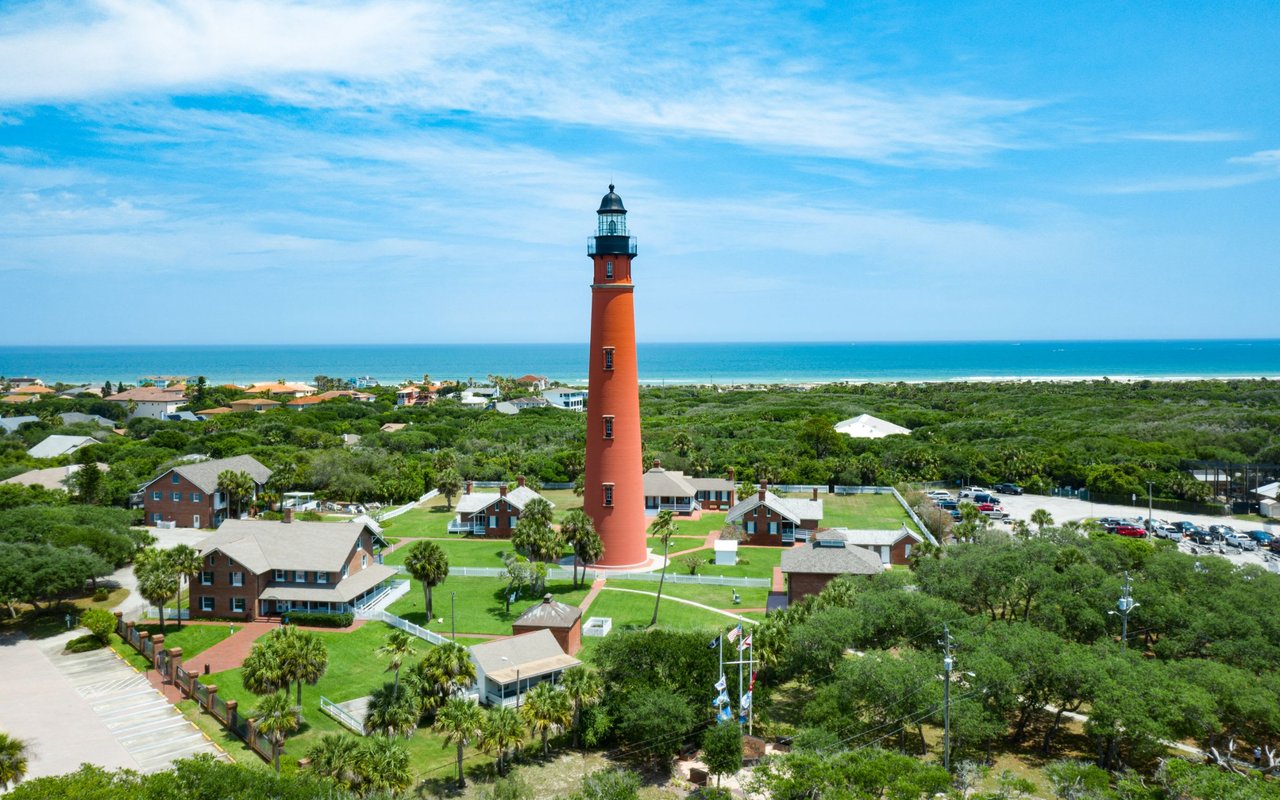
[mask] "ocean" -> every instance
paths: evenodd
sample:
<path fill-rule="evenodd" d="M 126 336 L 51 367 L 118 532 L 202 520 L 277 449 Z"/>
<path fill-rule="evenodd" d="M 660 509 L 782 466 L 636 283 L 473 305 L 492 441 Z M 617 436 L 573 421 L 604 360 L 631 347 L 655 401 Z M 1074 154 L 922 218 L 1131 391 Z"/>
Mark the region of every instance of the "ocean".
<path fill-rule="evenodd" d="M 1082 378 L 1280 377 L 1280 339 L 1242 340 L 823 343 L 642 343 L 638 346 L 639 376 L 647 384 L 691 384 L 794 383 L 842 381 L 917 381 Z M 386 384 L 430 374 L 433 380 L 473 378 L 481 382 L 489 374 L 516 376 L 531 373 L 570 383 L 586 383 L 587 344 L 551 344 L 99 346 L 0 347 L 0 376 L 36 376 L 47 382 L 133 382 L 148 375 L 204 375 L 211 383 L 243 383 L 273 379 L 308 380 L 320 374 L 341 378 L 372 377 Z"/>

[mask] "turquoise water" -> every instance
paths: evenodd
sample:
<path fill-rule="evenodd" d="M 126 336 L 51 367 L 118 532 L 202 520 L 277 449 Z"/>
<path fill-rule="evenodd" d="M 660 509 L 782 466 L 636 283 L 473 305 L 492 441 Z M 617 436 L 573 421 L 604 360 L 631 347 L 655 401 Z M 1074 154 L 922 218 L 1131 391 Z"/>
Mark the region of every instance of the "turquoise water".
<path fill-rule="evenodd" d="M 1238 340 L 888 343 L 670 343 L 639 345 L 639 375 L 645 383 L 728 383 L 838 381 L 950 380 L 970 378 L 1131 377 L 1280 377 L 1280 339 Z M 532 373 L 567 382 L 586 382 L 587 344 L 479 344 L 475 345 L 136 346 L 0 347 L 0 376 L 32 375 L 47 381 L 134 381 L 145 375 L 205 375 L 210 381 L 244 383 L 257 380 L 309 380 L 319 374 L 345 378 L 369 375 L 387 383 L 430 374 L 433 379 L 484 379 L 488 374 L 517 375 Z"/>

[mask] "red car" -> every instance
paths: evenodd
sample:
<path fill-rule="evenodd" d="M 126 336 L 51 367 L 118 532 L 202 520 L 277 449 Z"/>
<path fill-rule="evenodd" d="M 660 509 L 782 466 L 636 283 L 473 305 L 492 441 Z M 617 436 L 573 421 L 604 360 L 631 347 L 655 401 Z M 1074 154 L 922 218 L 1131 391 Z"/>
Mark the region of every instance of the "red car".
<path fill-rule="evenodd" d="M 1113 533 L 1124 536 L 1133 537 L 1146 537 L 1146 531 L 1141 527 L 1130 525 L 1119 525 L 1114 528 Z"/>
<path fill-rule="evenodd" d="M 1000 511 L 1002 510 L 999 504 L 987 503 L 983 503 L 976 506 L 980 512 L 987 512 Z"/>

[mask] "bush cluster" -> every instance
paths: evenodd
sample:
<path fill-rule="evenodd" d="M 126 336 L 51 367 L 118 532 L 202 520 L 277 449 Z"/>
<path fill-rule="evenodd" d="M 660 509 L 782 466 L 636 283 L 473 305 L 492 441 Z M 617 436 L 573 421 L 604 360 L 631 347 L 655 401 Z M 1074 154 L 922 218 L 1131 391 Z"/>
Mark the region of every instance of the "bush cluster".
<path fill-rule="evenodd" d="M 301 626 L 344 628 L 351 626 L 354 621 L 354 616 L 351 612 L 337 613 L 310 612 L 292 611 L 285 615 L 289 624 Z"/>

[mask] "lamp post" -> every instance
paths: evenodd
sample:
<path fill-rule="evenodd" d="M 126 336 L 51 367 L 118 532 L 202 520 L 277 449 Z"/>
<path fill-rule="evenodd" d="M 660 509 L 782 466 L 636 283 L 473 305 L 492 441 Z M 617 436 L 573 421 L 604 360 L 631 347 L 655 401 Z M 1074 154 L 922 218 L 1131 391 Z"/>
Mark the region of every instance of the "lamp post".
<path fill-rule="evenodd" d="M 1147 526 L 1148 538 L 1154 534 L 1153 511 L 1153 496 L 1152 492 L 1153 488 L 1153 482 L 1148 480 L 1148 509 Z"/>
<path fill-rule="evenodd" d="M 1131 594 L 1130 574 L 1126 571 L 1122 595 L 1118 601 L 1116 611 L 1108 611 L 1108 615 L 1119 615 L 1122 620 L 1122 647 L 1127 648 L 1127 631 L 1129 615 L 1133 609 L 1141 605 L 1133 601 Z"/>
<path fill-rule="evenodd" d="M 451 591 L 451 639 L 456 642 L 456 618 L 455 609 L 456 591 Z"/>

